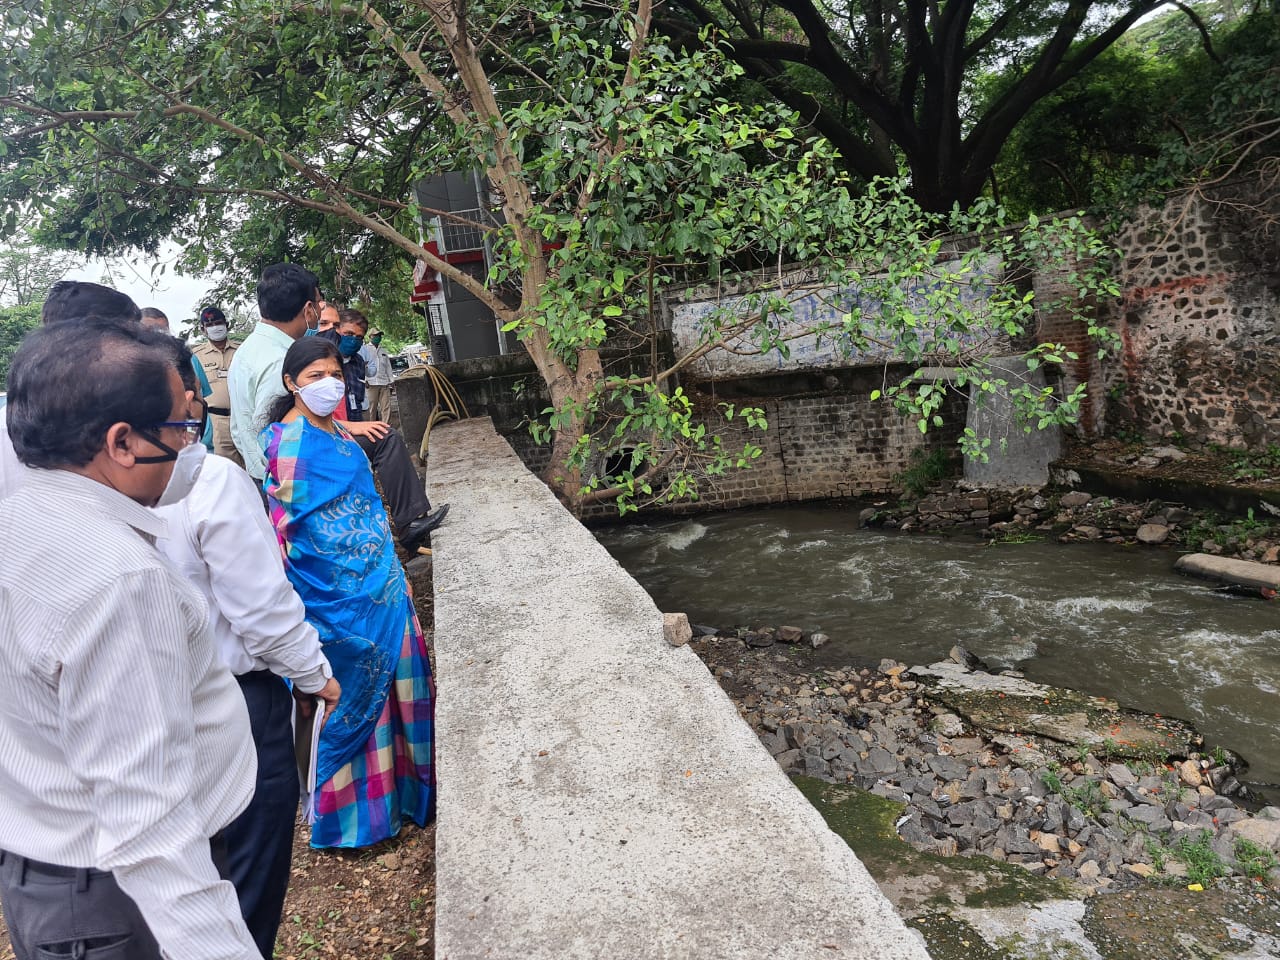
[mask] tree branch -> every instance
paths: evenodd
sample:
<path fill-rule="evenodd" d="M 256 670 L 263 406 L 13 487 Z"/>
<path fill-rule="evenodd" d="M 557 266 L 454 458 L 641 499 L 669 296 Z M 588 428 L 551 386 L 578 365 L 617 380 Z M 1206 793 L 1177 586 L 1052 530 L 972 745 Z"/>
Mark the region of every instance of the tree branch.
<path fill-rule="evenodd" d="M 1199 33 L 1204 51 L 1215 64 L 1222 65 L 1222 61 L 1214 49 L 1209 32 L 1205 24 L 1195 10 L 1179 0 L 1171 0 L 1173 6 L 1186 15 L 1191 21 Z"/>

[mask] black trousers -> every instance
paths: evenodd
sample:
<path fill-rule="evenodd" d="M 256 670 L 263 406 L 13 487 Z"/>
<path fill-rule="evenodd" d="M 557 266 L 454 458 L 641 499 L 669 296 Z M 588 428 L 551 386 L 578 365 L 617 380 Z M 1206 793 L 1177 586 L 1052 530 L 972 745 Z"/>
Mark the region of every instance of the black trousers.
<path fill-rule="evenodd" d="M 98 870 L 57 866 L 0 850 L 0 898 L 12 948 L 17 960 L 49 960 L 66 957 L 70 960 L 161 960 L 160 950 L 134 901 L 121 890 L 112 873 Z M 221 834 L 211 840 L 211 854 L 221 876 L 228 879 L 224 840 Z"/>
<path fill-rule="evenodd" d="M 237 676 L 247 706 L 258 759 L 258 770 L 254 796 L 247 808 L 225 830 L 230 880 L 235 887 L 247 928 L 265 959 L 272 957 L 290 875 L 292 848 L 300 791 L 291 724 L 293 699 L 283 679 L 265 670 Z"/>
<path fill-rule="evenodd" d="M 424 486 L 413 467 L 408 450 L 401 435 L 392 429 L 385 437 L 375 442 L 363 436 L 355 438 L 369 458 L 371 464 L 380 481 L 391 510 L 392 519 L 398 532 L 403 531 L 411 521 L 432 509 L 425 492 Z"/>

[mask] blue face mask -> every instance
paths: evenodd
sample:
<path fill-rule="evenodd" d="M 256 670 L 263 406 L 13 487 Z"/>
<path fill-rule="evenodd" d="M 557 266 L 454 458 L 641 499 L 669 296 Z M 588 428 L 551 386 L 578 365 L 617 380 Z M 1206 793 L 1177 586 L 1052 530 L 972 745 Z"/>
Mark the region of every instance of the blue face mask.
<path fill-rule="evenodd" d="M 362 346 L 363 338 L 359 336 L 344 335 L 340 339 L 338 345 L 339 352 L 345 357 L 350 357 L 356 354 Z"/>
<path fill-rule="evenodd" d="M 312 337 L 317 335 L 319 331 L 317 329 L 307 328 L 304 333 L 303 337 Z"/>

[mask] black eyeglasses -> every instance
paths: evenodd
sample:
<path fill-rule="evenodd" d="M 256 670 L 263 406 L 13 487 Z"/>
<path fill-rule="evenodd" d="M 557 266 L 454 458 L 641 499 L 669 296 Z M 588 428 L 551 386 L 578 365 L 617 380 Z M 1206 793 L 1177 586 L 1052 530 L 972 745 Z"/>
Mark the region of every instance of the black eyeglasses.
<path fill-rule="evenodd" d="M 156 424 L 154 429 L 169 428 L 179 429 L 185 432 L 187 444 L 198 441 L 203 437 L 209 414 L 207 403 L 202 398 L 192 401 L 199 404 L 201 413 L 199 419 L 191 419 L 175 421 L 167 421 Z"/>

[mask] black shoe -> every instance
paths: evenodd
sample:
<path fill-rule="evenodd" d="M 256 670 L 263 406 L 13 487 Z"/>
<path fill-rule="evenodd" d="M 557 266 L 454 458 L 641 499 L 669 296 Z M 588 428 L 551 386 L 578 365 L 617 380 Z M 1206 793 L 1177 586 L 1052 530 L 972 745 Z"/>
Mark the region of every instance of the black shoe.
<path fill-rule="evenodd" d="M 408 550 L 413 550 L 426 541 L 432 531 L 442 523 L 449 511 L 450 506 L 445 504 L 411 521 L 400 536 L 400 541 Z"/>

